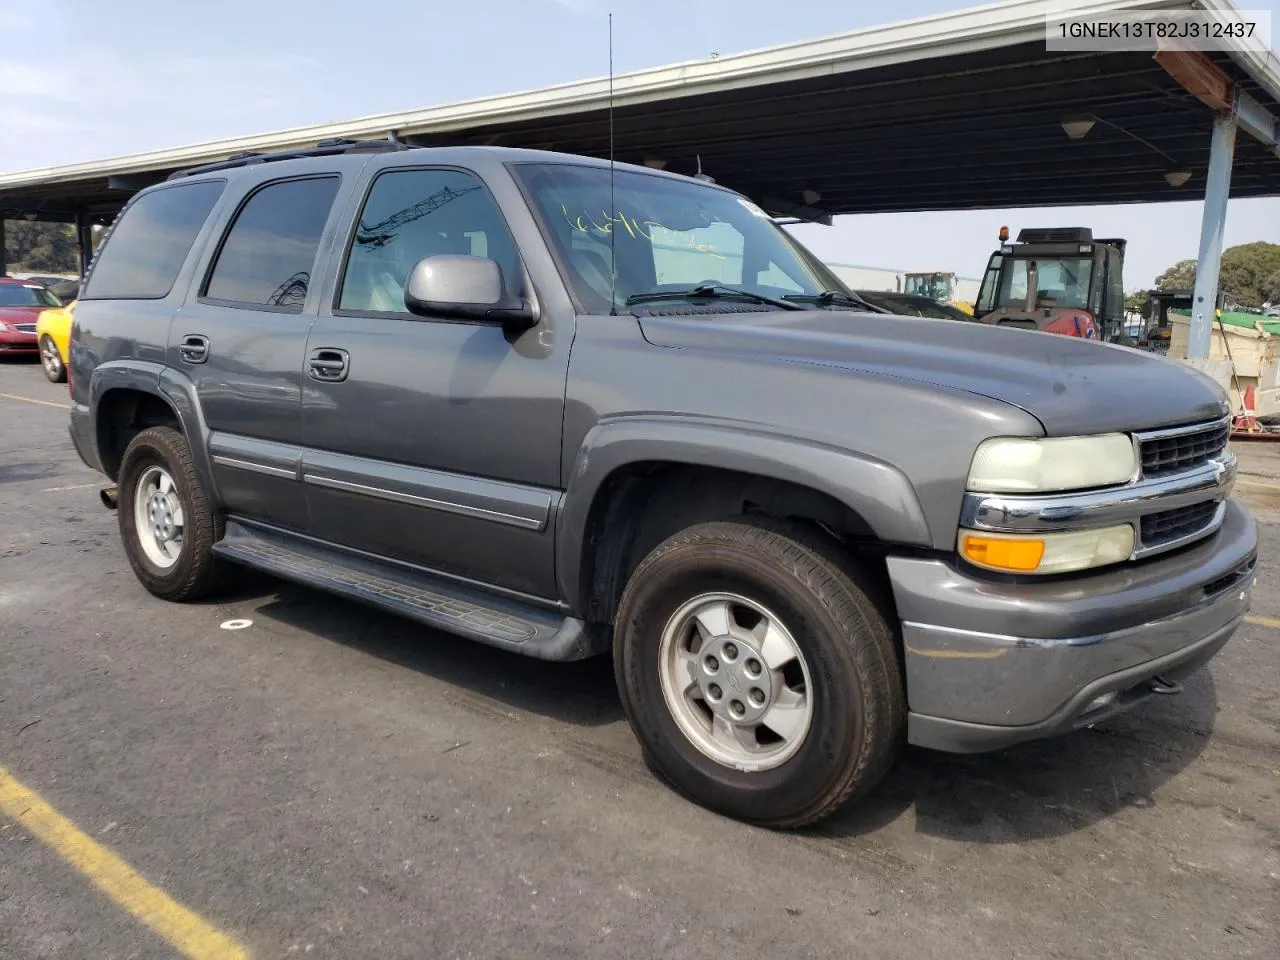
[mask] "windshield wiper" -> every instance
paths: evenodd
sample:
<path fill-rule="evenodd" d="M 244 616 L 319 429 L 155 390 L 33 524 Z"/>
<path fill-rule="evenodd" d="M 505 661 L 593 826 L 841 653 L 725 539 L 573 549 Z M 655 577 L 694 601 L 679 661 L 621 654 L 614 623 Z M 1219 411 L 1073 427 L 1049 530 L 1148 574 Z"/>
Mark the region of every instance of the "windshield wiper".
<path fill-rule="evenodd" d="M 628 306 L 651 302 L 682 299 L 736 299 L 769 305 L 790 310 L 804 309 L 799 305 L 786 299 L 779 299 L 750 291 L 717 284 L 704 284 L 686 290 L 668 291 L 656 291 L 629 295 L 624 302 Z"/>
<path fill-rule="evenodd" d="M 801 303 L 812 303 L 823 306 L 839 303 L 856 306 L 871 312 L 886 313 L 890 311 L 876 306 L 859 297 L 835 290 L 826 290 L 816 294 L 791 294 L 785 295 L 785 300 Z"/>

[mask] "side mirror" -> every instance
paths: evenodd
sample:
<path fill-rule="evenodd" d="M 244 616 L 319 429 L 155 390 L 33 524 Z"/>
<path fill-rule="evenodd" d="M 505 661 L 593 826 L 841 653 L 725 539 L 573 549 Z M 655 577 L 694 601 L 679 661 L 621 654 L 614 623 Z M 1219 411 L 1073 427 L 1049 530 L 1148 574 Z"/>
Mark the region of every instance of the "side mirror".
<path fill-rule="evenodd" d="M 505 292 L 501 267 L 496 261 L 482 257 L 462 255 L 433 255 L 417 261 L 406 280 L 404 296 L 406 308 L 414 315 L 480 321 L 498 322 L 508 327 L 526 329 L 536 324 L 538 317 L 533 304 L 522 298 L 508 297 Z"/>

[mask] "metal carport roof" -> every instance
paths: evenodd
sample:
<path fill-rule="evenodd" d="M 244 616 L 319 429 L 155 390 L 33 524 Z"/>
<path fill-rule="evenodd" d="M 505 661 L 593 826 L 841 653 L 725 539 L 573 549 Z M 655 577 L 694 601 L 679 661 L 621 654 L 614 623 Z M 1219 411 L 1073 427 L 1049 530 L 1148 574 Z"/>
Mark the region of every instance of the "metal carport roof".
<path fill-rule="evenodd" d="M 1063 8 L 1058 0 L 1012 1 L 741 54 L 631 73 L 614 78 L 616 158 L 693 173 L 700 156 L 704 172 L 756 199 L 772 212 L 821 219 L 834 214 L 869 212 L 1192 200 L 1204 197 L 1213 112 L 1148 53 L 1055 53 L 1045 50 L 1045 15 Z M 136 189 L 182 167 L 218 160 L 245 151 L 269 151 L 310 146 L 329 138 L 397 137 L 416 144 L 486 143 L 608 155 L 608 81 L 599 78 L 527 92 L 85 163 L 0 175 L 0 211 L 10 218 L 34 211 L 41 219 L 73 219 L 77 210 L 100 217 L 112 214 Z M 1246 98 L 1264 125 L 1280 112 L 1280 68 L 1274 55 L 1238 51 L 1206 55 Z M 1280 195 L 1280 147 L 1246 136 L 1237 139 L 1231 196 Z M 1079 141 L 1067 138 L 1061 121 L 1077 114 L 1095 118 L 1093 130 Z M 1191 2 L 1133 0 L 1119 5 L 1133 10 L 1187 8 Z M 1072 10 L 1115 8 L 1115 0 L 1085 0 Z M 1164 176 L 1176 170 L 1191 172 L 1185 183 L 1172 187 Z M 1201 5 L 1229 9 L 1227 0 L 1212 0 Z"/>

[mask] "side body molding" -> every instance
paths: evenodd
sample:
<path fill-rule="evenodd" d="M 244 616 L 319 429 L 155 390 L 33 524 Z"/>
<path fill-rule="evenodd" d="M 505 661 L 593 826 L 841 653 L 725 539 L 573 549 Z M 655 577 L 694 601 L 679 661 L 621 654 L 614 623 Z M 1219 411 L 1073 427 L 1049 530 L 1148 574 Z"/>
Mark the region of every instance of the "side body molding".
<path fill-rule="evenodd" d="M 827 494 L 856 512 L 883 542 L 929 547 L 931 542 L 927 521 L 908 477 L 892 465 L 830 445 L 776 433 L 730 421 L 694 419 L 689 417 L 643 415 L 600 421 L 586 434 L 574 460 L 556 533 L 557 583 L 571 610 L 582 610 L 580 569 L 586 552 L 587 525 L 594 499 L 612 473 L 631 464 L 660 461 L 731 470 L 797 484 Z"/>

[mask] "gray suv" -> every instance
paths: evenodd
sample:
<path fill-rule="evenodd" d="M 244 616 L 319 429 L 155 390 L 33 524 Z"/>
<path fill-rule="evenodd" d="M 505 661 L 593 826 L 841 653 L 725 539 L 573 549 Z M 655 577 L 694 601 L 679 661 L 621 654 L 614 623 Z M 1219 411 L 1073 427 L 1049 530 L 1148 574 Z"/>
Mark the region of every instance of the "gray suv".
<path fill-rule="evenodd" d="M 905 741 L 947 751 L 980 751 L 1091 725 L 1151 694 L 1167 694 L 1222 647 L 1249 609 L 1256 553 L 1255 524 L 1229 495 L 1235 471 L 1223 391 L 1186 367 L 1124 348 L 1031 332 L 872 312 L 750 200 L 712 183 L 647 169 L 552 153 L 473 147 L 414 149 L 388 142 L 338 142 L 287 155 L 252 155 L 178 173 L 130 200 L 91 266 L 77 309 L 70 352 L 71 434 L 82 458 L 112 480 L 104 492 L 136 576 L 153 595 L 178 602 L 211 594 L 245 565 L 387 609 L 437 628 L 530 656 L 563 661 L 612 652 L 623 707 L 654 770 L 687 797 L 732 816 L 780 828 L 808 824 L 876 785 Z"/>

